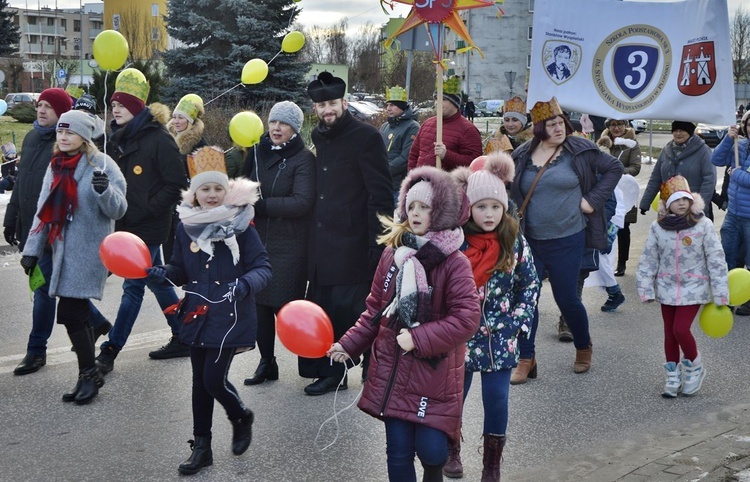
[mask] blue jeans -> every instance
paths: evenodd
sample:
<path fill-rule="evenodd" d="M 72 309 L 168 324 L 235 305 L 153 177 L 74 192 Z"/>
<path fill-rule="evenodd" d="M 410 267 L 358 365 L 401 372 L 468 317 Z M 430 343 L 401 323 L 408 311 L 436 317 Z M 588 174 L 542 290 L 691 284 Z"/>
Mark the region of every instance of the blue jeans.
<path fill-rule="evenodd" d="M 52 332 L 55 320 L 56 308 L 56 299 L 49 294 L 49 283 L 47 282 L 35 291 L 33 296 L 32 326 L 27 347 L 27 352 L 37 355 L 46 355 L 47 342 Z M 37 263 L 46 281 L 50 280 L 52 275 L 52 253 L 51 249 L 45 249 Z M 98 309 L 89 301 L 90 314 L 89 322 L 95 329 L 107 321 Z"/>
<path fill-rule="evenodd" d="M 590 346 L 589 325 L 586 310 L 577 292 L 578 278 L 585 246 L 585 229 L 572 235 L 562 238 L 546 240 L 537 240 L 527 237 L 534 259 L 534 265 L 541 278 L 546 271 L 555 301 L 567 323 L 574 338 L 574 344 L 577 349 L 585 349 Z M 535 354 L 535 338 L 539 322 L 538 305 L 534 312 L 532 327 L 528 336 L 519 336 L 520 358 L 531 359 Z"/>
<path fill-rule="evenodd" d="M 724 250 L 728 269 L 732 269 L 738 267 L 750 266 L 750 225 L 750 218 L 743 218 L 731 213 L 727 212 L 720 230 L 722 246 Z"/>
<path fill-rule="evenodd" d="M 123 293 L 120 305 L 114 325 L 109 334 L 109 339 L 101 345 L 102 349 L 107 346 L 112 346 L 118 351 L 124 347 L 131 332 L 140 310 L 142 304 L 146 285 L 153 292 L 162 311 L 178 302 L 178 298 L 173 287 L 149 282 L 144 278 L 139 279 L 126 279 L 123 284 Z M 153 265 L 162 265 L 160 247 L 156 246 L 148 246 L 150 252 Z M 164 315 L 174 335 L 178 335 L 180 326 L 176 315 Z"/>
<path fill-rule="evenodd" d="M 387 460 L 389 480 L 401 482 L 416 482 L 416 473 L 414 465 L 414 457 L 416 453 L 423 465 L 440 466 L 444 465 L 447 460 L 448 452 L 448 438 L 445 432 L 419 424 L 393 418 L 385 418 Z"/>
<path fill-rule="evenodd" d="M 511 369 L 504 369 L 499 371 L 487 372 L 481 372 L 481 378 L 482 398 L 484 413 L 484 434 L 504 435 L 506 433 L 508 421 L 508 406 L 510 385 Z M 466 370 L 464 380 L 464 402 L 472 385 L 473 372 L 467 371 Z"/>

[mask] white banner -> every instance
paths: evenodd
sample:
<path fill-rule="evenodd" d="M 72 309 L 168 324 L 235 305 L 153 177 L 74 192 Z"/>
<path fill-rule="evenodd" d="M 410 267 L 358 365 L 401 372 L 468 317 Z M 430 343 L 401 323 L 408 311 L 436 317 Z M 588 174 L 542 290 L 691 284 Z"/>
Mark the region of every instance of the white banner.
<path fill-rule="evenodd" d="M 668 3 L 607 0 L 535 0 L 530 76 L 527 105 L 530 110 L 535 102 L 549 100 L 554 95 L 565 110 L 610 117 L 678 120 L 726 125 L 735 123 L 735 109 L 727 0 L 687 0 Z"/>

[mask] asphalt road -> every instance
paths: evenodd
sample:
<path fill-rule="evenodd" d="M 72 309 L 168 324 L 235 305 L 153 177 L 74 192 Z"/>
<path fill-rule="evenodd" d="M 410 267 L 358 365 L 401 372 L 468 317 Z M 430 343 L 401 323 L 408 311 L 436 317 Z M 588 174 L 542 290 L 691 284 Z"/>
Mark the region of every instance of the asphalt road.
<path fill-rule="evenodd" d="M 573 373 L 574 347 L 556 339 L 557 311 L 548 286 L 544 286 L 540 302 L 541 323 L 537 343 L 539 378 L 511 389 L 510 423 L 503 465 L 504 481 L 540 480 L 540 474 L 576 461 L 580 455 L 603 454 L 616 458 L 689 431 L 694 424 L 707 424 L 750 398 L 749 318 L 737 317 L 733 331 L 724 339 L 709 339 L 695 323 L 693 329 L 708 373 L 699 395 L 668 400 L 660 396 L 664 376 L 661 320 L 658 305 L 641 305 L 635 292 L 634 272 L 648 227 L 656 217 L 651 211 L 634 225 L 631 259 L 621 285 L 628 301 L 613 314 L 598 310 L 607 294 L 594 287 L 584 290 L 584 301 L 589 311 L 594 353 L 591 372 L 579 375 Z M 59 396 L 74 385 L 77 368 L 64 328 L 56 327 L 50 340 L 47 366 L 35 374 L 19 377 L 11 372 L 23 356 L 31 319 L 31 301 L 17 252 L 0 245 L 2 336 L 0 340 L 0 396 L 4 406 L 0 414 L 0 480 L 128 480 L 159 481 L 178 479 L 177 466 L 190 454 L 186 442 L 191 437 L 190 368 L 188 358 L 154 362 L 146 354 L 166 342 L 170 335 L 152 295 L 148 294 L 128 345 L 120 355 L 98 398 L 86 407 L 62 403 Z M 324 426 L 317 441 L 318 428 L 335 413 L 353 402 L 361 386 L 359 368 L 350 371 L 349 390 L 314 398 L 302 394 L 307 381 L 297 377 L 296 358 L 277 342 L 281 379 L 254 387 L 242 387 L 242 379 L 252 373 L 259 359 L 256 351 L 237 356 L 229 377 L 256 415 L 253 443 L 246 454 L 237 458 L 230 453 L 231 428 L 220 406 L 214 413 L 214 465 L 196 476 L 194 480 L 313 481 L 386 481 L 384 425 L 352 407 Z M 479 480 L 481 471 L 482 412 L 479 383 L 477 379 L 464 409 L 464 480 Z M 113 320 L 121 292 L 119 278 L 109 278 L 100 309 Z M 638 179 L 644 186 L 652 166 L 645 166 Z M 717 226 L 724 216 L 719 212 Z"/>

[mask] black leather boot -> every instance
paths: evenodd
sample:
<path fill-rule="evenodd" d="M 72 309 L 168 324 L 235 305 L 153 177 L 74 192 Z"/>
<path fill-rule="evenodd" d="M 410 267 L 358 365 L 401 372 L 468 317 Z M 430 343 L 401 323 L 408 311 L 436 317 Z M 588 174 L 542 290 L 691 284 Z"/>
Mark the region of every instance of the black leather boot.
<path fill-rule="evenodd" d="M 252 425 L 254 421 L 254 414 L 250 409 L 246 409 L 245 416 L 237 420 L 231 420 L 233 428 L 232 450 L 235 455 L 242 455 L 248 448 L 252 439 Z"/>
<path fill-rule="evenodd" d="M 74 333 L 68 333 L 74 348 L 78 359 L 79 369 L 79 378 L 73 392 L 64 394 L 63 401 L 68 402 L 73 401 L 77 404 L 87 404 L 98 395 L 98 390 L 104 383 L 104 379 L 95 364 L 95 359 L 94 336 L 93 331 L 89 325 L 84 329 Z"/>
<path fill-rule="evenodd" d="M 194 440 L 189 440 L 188 442 L 192 451 L 191 456 L 183 463 L 179 465 L 178 470 L 182 475 L 192 475 L 197 473 L 203 468 L 212 465 L 213 461 L 212 456 L 211 441 L 211 437 L 200 437 L 196 436 Z"/>
<path fill-rule="evenodd" d="M 443 482 L 443 464 L 439 465 L 429 465 L 422 463 L 423 469 L 424 468 L 422 482 Z"/>
<path fill-rule="evenodd" d="M 76 404 L 81 405 L 89 403 L 94 398 L 98 395 L 98 390 L 104 383 L 104 379 L 96 366 L 80 371 L 77 387 L 73 400 Z"/>
<path fill-rule="evenodd" d="M 276 357 L 272 357 L 268 358 L 261 358 L 260 362 L 253 376 L 244 380 L 244 385 L 255 385 L 260 384 L 268 380 L 278 380 L 279 376 L 279 369 L 276 361 Z"/>

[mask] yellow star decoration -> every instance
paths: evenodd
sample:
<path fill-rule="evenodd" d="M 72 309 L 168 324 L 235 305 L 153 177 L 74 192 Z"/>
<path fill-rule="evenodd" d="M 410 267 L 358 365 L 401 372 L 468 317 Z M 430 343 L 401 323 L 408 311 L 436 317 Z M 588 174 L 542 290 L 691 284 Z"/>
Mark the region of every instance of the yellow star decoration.
<path fill-rule="evenodd" d="M 414 6 L 402 26 L 386 40 L 385 47 L 389 48 L 395 38 L 403 33 L 424 23 L 442 23 L 447 26 L 459 36 L 467 42 L 467 47 L 459 49 L 457 54 L 476 49 L 484 59 L 482 51 L 475 45 L 464 23 L 459 14 L 460 10 L 489 7 L 495 5 L 495 0 L 380 0 L 385 12 L 385 5 L 393 8 L 393 2 Z"/>

